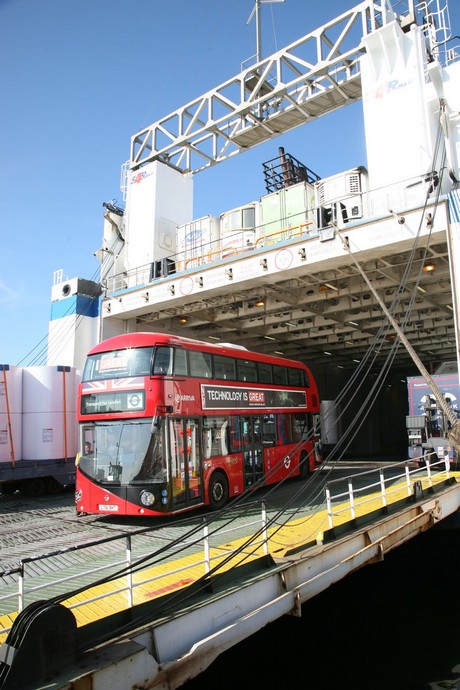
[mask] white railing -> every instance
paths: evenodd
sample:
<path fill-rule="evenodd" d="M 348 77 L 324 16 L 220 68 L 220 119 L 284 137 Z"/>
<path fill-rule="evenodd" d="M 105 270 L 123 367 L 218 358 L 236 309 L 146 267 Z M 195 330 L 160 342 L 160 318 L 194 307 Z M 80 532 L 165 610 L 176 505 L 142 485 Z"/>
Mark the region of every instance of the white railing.
<path fill-rule="evenodd" d="M 298 240 L 308 240 L 318 238 L 322 231 L 334 229 L 332 225 L 325 228 L 317 226 L 317 215 L 320 205 L 304 209 L 295 216 L 286 217 L 250 228 L 240 228 L 231 235 L 192 247 L 185 251 L 180 251 L 155 262 L 138 266 L 117 274 L 105 276 L 107 296 L 111 296 L 127 291 L 158 284 L 158 281 L 170 280 L 183 273 L 196 271 L 218 265 L 222 260 L 239 259 L 250 255 L 254 251 Z M 425 203 L 429 182 L 424 175 L 399 180 L 393 184 L 358 192 L 339 195 L 336 199 L 327 199 L 327 206 L 351 197 L 358 198 L 363 212 L 356 220 L 362 222 L 369 222 L 388 215 L 388 209 L 413 209 Z M 253 242 L 243 245 L 240 237 L 252 229 L 254 236 Z M 348 225 L 339 221 L 338 228 L 342 229 Z M 158 274 L 154 264 L 159 264 Z M 363 186 L 368 185 L 363 179 Z"/>
<path fill-rule="evenodd" d="M 333 528 L 339 522 L 334 523 L 334 518 L 349 519 L 356 520 L 358 505 L 361 510 L 369 503 L 380 497 L 382 509 L 387 507 L 391 496 L 401 492 L 401 480 L 403 480 L 407 497 L 416 495 L 422 488 L 422 476 L 425 476 L 425 484 L 428 489 L 433 489 L 433 480 L 432 469 L 437 468 L 445 471 L 447 479 L 450 475 L 450 462 L 447 456 L 441 459 L 431 460 L 432 454 L 428 453 L 419 459 L 421 466 L 411 467 L 415 463 L 407 461 L 376 469 L 371 469 L 359 474 L 328 482 L 325 488 L 328 522 L 329 528 Z M 357 481 L 362 482 L 363 477 L 374 474 L 378 473 L 378 478 L 370 483 L 357 487 Z M 394 475 L 395 468 L 402 468 L 402 473 Z M 342 491 L 336 488 L 342 486 L 346 482 L 347 488 Z M 391 470 L 391 476 L 385 476 L 385 472 Z M 341 502 L 334 508 L 333 503 Z M 413 476 L 418 477 L 414 482 Z"/>
<path fill-rule="evenodd" d="M 22 611 L 26 605 L 46 596 L 58 596 L 63 585 L 77 582 L 73 586 L 77 588 L 87 585 L 88 590 L 97 585 L 94 581 L 95 576 L 108 571 L 108 579 L 115 587 L 68 605 L 69 609 L 76 609 L 106 598 L 125 593 L 125 609 L 133 606 L 136 590 L 141 587 L 187 571 L 193 571 L 193 580 L 209 573 L 215 563 L 239 553 L 239 546 L 233 549 L 215 545 L 211 540 L 218 535 L 220 545 L 224 536 L 233 535 L 237 531 L 251 534 L 251 527 L 255 533 L 262 535 L 249 543 L 251 553 L 261 547 L 264 555 L 268 554 L 267 519 L 265 505 L 262 504 L 260 517 L 243 524 L 235 524 L 225 529 L 220 529 L 210 534 L 209 523 L 205 520 L 201 535 L 187 540 L 187 534 L 183 540 L 175 539 L 173 548 L 167 550 L 167 558 L 169 559 L 179 554 L 183 557 L 194 555 L 193 561 L 153 575 L 143 579 L 133 578 L 133 571 L 140 561 L 153 557 L 151 543 L 146 545 L 142 538 L 146 537 L 149 543 L 159 529 L 143 530 L 139 533 L 114 537 L 90 544 L 61 550 L 57 553 L 24 559 L 17 568 L 3 574 L 3 582 L 13 579 L 18 579 L 15 590 L 0 596 L 0 610 L 11 612 Z M 36 573 L 28 573 L 30 566 L 35 570 L 44 570 L 48 562 L 55 558 L 61 559 L 67 555 L 73 561 L 71 565 L 66 567 L 66 571 L 74 570 L 73 574 L 62 577 L 51 576 L 39 585 L 29 583 L 37 578 Z M 123 546 L 126 556 L 91 568 L 86 563 L 96 557 L 93 551 L 112 544 Z M 146 550 L 134 557 L 133 552 L 133 542 L 137 536 Z M 11 627 L 0 628 L 0 637 L 8 633 Z M 155 567 L 146 563 L 142 574 Z M 157 558 L 156 564 L 166 555 L 161 547 L 163 557 Z M 38 593 L 47 590 L 48 594 L 37 596 Z M 3 584 L 2 590 L 8 589 L 8 584 Z M 117 573 L 119 569 L 124 569 L 118 577 Z M 68 599 L 73 598 L 70 591 Z M 37 568 L 39 562 L 42 567 Z"/>
<path fill-rule="evenodd" d="M 11 590 L 0 596 L 0 615 L 21 610 L 27 605 L 48 594 L 36 595 L 41 592 L 51 591 L 53 598 L 66 599 L 68 608 L 77 609 L 105 598 L 124 595 L 124 599 L 118 602 L 122 609 L 134 606 L 136 589 L 160 580 L 170 580 L 171 576 L 190 571 L 190 578 L 174 583 L 172 589 L 178 589 L 209 573 L 217 563 L 240 554 L 242 559 L 255 556 L 261 550 L 264 555 L 268 555 L 270 537 L 265 506 L 263 502 L 260 516 L 243 524 L 226 516 L 227 527 L 210 530 L 210 523 L 205 519 L 201 532 L 192 537 L 188 526 L 185 535 L 166 536 L 156 528 L 146 529 L 127 535 L 112 537 L 89 544 L 61 550 L 57 553 L 22 560 L 18 568 L 0 574 L 3 581 L 2 591 Z M 449 478 L 451 471 L 449 457 L 433 461 L 428 454 L 417 460 L 424 466 L 413 467 L 414 461 L 395 463 L 330 481 L 325 486 L 325 498 L 329 528 L 356 518 L 358 513 L 364 514 L 369 503 L 378 499 L 383 509 L 398 499 L 397 494 L 415 498 L 424 488 L 433 489 L 433 468 L 440 470 L 438 477 Z M 72 593 L 62 589 L 64 585 L 77 581 L 79 589 L 97 587 L 94 577 L 108 571 L 107 582 L 112 584 L 105 591 L 72 603 Z M 42 581 L 45 576 L 27 572 L 29 567 L 43 572 L 52 558 L 60 558 L 60 564 L 54 564 L 53 574 L 39 584 L 32 582 L 39 577 Z M 55 577 L 62 566 L 63 557 L 72 562 L 66 565 L 66 572 L 75 571 L 63 577 Z M 154 567 L 166 560 L 175 559 L 170 570 L 162 567 L 160 572 Z M 125 554 L 114 560 L 113 549 L 121 545 Z M 12 627 L 0 628 L 1 639 Z M 137 539 L 139 553 L 134 557 L 133 547 Z M 228 535 L 233 535 L 234 544 L 225 539 Z M 98 565 L 86 566 L 98 557 Z M 177 565 L 178 556 L 188 560 Z M 112 559 L 106 563 L 101 562 L 104 557 Z M 155 549 L 155 536 L 160 546 Z M 212 542 L 212 538 L 220 540 L 218 544 Z M 170 542 L 173 546 L 165 548 L 165 544 Z M 11 579 L 16 579 L 16 584 L 11 584 Z"/>

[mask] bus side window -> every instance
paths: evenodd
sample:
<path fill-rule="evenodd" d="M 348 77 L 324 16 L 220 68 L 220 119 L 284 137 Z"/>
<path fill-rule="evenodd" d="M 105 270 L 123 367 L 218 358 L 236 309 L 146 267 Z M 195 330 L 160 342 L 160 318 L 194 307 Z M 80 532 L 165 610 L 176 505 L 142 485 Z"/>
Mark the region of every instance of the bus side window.
<path fill-rule="evenodd" d="M 190 371 L 190 375 L 203 378 L 210 378 L 212 371 L 212 362 L 210 354 L 197 351 L 189 350 Z"/>
<path fill-rule="evenodd" d="M 203 457 L 206 459 L 210 458 L 212 454 L 212 431 L 207 425 L 207 421 L 205 418 L 203 421 Z"/>
<path fill-rule="evenodd" d="M 171 351 L 169 347 L 158 347 L 155 352 L 153 374 L 156 375 L 165 375 L 170 373 L 170 364 L 171 356 L 170 358 Z"/>
<path fill-rule="evenodd" d="M 205 458 L 215 457 L 228 454 L 228 433 L 227 429 L 228 425 L 228 420 L 223 417 L 205 417 L 203 420 L 203 454 Z"/>
<path fill-rule="evenodd" d="M 302 387 L 302 370 L 290 367 L 289 367 L 287 372 L 288 374 L 288 384 L 291 386 Z"/>
<path fill-rule="evenodd" d="M 272 365 L 268 364 L 259 362 L 257 365 L 258 373 L 258 379 L 259 383 L 273 383 Z"/>
<path fill-rule="evenodd" d="M 277 416 L 278 420 L 278 440 L 280 444 L 284 444 L 293 442 L 295 440 L 292 429 L 293 415 L 288 413 L 282 413 Z"/>
<path fill-rule="evenodd" d="M 277 384 L 286 385 L 287 383 L 287 371 L 285 367 L 277 366 L 279 365 L 273 365 L 273 383 Z"/>
<path fill-rule="evenodd" d="M 240 381 L 257 382 L 257 371 L 256 362 L 238 359 L 237 364 L 237 380 Z"/>
<path fill-rule="evenodd" d="M 188 376 L 187 357 L 187 351 L 179 348 L 174 348 L 174 366 L 173 371 L 174 375 L 181 376 Z"/>
<path fill-rule="evenodd" d="M 236 376 L 235 371 L 235 359 L 218 355 L 214 355 L 214 376 L 216 379 L 231 380 L 235 380 Z"/>
<path fill-rule="evenodd" d="M 233 415 L 228 418 L 229 436 L 230 452 L 232 453 L 241 452 L 241 443 L 240 424 L 240 420 L 239 416 L 233 416 Z"/>
<path fill-rule="evenodd" d="M 221 426 L 220 435 L 221 450 L 221 454 L 224 455 L 228 454 L 229 450 L 228 445 L 228 420 L 225 420 Z"/>
<path fill-rule="evenodd" d="M 264 446 L 271 446 L 276 445 L 276 437 L 275 414 L 263 415 L 263 422 L 262 429 L 263 433 L 262 437 Z"/>
<path fill-rule="evenodd" d="M 308 418 L 307 413 L 294 413 L 293 436 L 293 440 L 297 442 L 303 439 L 306 439 L 308 435 Z"/>

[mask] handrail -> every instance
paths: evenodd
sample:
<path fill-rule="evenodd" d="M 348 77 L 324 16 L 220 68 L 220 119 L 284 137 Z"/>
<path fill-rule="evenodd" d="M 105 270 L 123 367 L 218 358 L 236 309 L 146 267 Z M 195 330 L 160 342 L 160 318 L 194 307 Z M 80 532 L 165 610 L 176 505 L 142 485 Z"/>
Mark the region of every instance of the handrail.
<path fill-rule="evenodd" d="M 157 280 L 168 280 L 174 275 L 186 270 L 199 270 L 201 265 L 191 268 L 183 268 L 182 264 L 200 260 L 205 256 L 211 257 L 211 264 L 215 263 L 222 259 L 236 255 L 240 256 L 262 247 L 262 243 L 274 238 L 280 239 L 266 243 L 270 245 L 287 241 L 283 236 L 286 232 L 294 232 L 293 237 L 301 237 L 305 227 L 313 226 L 315 232 L 310 232 L 309 239 L 320 234 L 320 229 L 317 228 L 314 220 L 308 220 L 297 225 L 266 234 L 263 232 L 268 224 L 261 224 L 254 227 L 254 234 L 260 234 L 253 246 L 234 247 L 232 244 L 228 249 L 232 252 L 226 255 L 226 249 L 211 249 L 220 239 L 207 243 L 211 251 L 203 250 L 203 254 L 195 257 L 184 257 L 185 252 L 181 250 L 164 258 L 182 268 L 167 275 L 155 278 L 151 276 L 152 263 L 146 264 L 106 277 L 107 296 L 128 289 L 135 289 L 145 285 L 155 284 Z M 375 194 L 379 198 L 386 189 L 398 187 L 401 197 L 400 201 L 402 205 L 411 205 L 408 199 L 404 196 L 407 189 L 412 188 L 414 184 L 425 179 L 425 173 L 398 180 L 390 185 L 384 185 L 368 189 L 359 193 L 363 198 L 367 198 L 368 209 L 367 216 L 376 220 L 382 217 L 380 208 L 373 208 Z M 300 215 L 307 213 L 314 216 L 319 206 L 312 206 L 304 209 Z M 287 222 L 293 218 L 284 217 L 270 223 L 271 227 L 282 222 Z M 250 227 L 234 231 L 236 233 L 251 229 Z"/>
<path fill-rule="evenodd" d="M 197 262 L 195 267 L 199 267 L 201 265 L 212 262 L 212 258 L 215 254 L 219 256 L 216 258 L 227 258 L 227 256 L 232 256 L 238 253 L 238 249 L 234 247 L 227 247 L 224 249 L 220 249 L 209 251 L 204 255 L 199 255 L 192 257 L 188 258 L 184 263 L 184 270 L 188 270 L 190 262 Z M 226 253 L 228 249 L 232 251 L 224 257 L 222 257 L 224 250 Z M 209 258 L 207 262 L 203 260 L 205 256 Z M 245 249 L 241 251 L 247 251 Z"/>
<path fill-rule="evenodd" d="M 412 483 L 411 478 L 415 475 L 421 476 L 422 473 L 426 473 L 426 483 L 431 490 L 433 486 L 433 479 L 431 471 L 434 466 L 444 470 L 448 479 L 450 475 L 450 462 L 448 456 L 433 462 L 430 458 L 431 453 L 427 453 L 419 459 L 424 461 L 425 465 L 410 470 L 409 461 L 391 464 L 392 469 L 401 465 L 404 469 L 402 474 L 385 478 L 384 473 L 384 468 L 379 468 L 379 480 L 358 488 L 353 482 L 368 474 L 375 473 L 375 469 L 368 470 L 362 473 L 345 478 L 336 479 L 328 482 L 325 488 L 328 522 L 331 529 L 335 526 L 334 518 L 340 517 L 344 514 L 349 514 L 351 519 L 355 519 L 357 506 L 363 507 L 375 498 L 375 491 L 371 494 L 367 493 L 378 487 L 383 509 L 387 507 L 389 496 L 401 491 L 401 485 L 391 489 L 386 485 L 390 482 L 394 483 L 404 478 L 407 496 L 413 496 L 416 492 L 415 486 L 418 482 Z M 347 482 L 347 489 L 333 494 L 331 490 L 331 485 L 342 484 Z M 345 502 L 333 510 L 332 501 L 338 501 L 343 498 Z M 367 495 L 359 500 L 359 495 L 366 491 Z"/>
<path fill-rule="evenodd" d="M 75 567 L 77 572 L 58 578 L 52 578 L 37 585 L 26 587 L 26 579 L 35 577 L 26 575 L 25 566 L 29 563 L 42 562 L 66 553 L 71 554 L 77 559 L 82 554 L 88 553 L 88 550 L 108 541 L 125 543 L 125 557 L 85 570 L 84 579 L 93 579 L 95 575 L 108 570 L 114 570 L 122 566 L 127 566 L 127 572 L 123 583 L 123 575 L 108 581 L 115 585 L 100 593 L 96 593 L 88 598 L 73 602 L 69 599 L 66 606 L 71 609 L 77 609 L 105 598 L 125 593 L 125 608 L 131 608 L 135 599 L 135 593 L 138 588 L 159 580 L 165 580 L 180 573 L 201 568 L 204 574 L 208 574 L 214 562 L 237 553 L 239 548 L 232 549 L 225 546 L 211 545 L 207 522 L 205 519 L 202 540 L 202 555 L 196 552 L 193 562 L 177 566 L 167 571 L 163 571 L 141 579 L 133 577 L 132 567 L 137 563 L 132 552 L 132 537 L 142 537 L 157 530 L 157 528 L 145 529 L 133 534 L 119 536 L 93 542 L 89 545 L 72 546 L 55 553 L 24 559 L 18 567 L 2 575 L 17 575 L 18 579 L 17 588 L 15 592 L 0 596 L 0 603 L 17 600 L 17 613 L 25 609 L 27 596 L 29 596 L 28 604 L 36 600 L 35 594 L 48 588 L 59 589 L 64 584 L 75 581 L 82 585 L 82 575 L 76 562 Z M 219 539 L 233 532 L 254 527 L 255 531 L 261 531 L 262 537 L 252 542 L 251 548 L 262 546 L 264 554 L 268 554 L 268 537 L 266 529 L 266 509 L 262 503 L 261 514 L 257 519 L 218 531 Z M 169 552 L 169 556 L 184 552 L 184 541 L 178 547 Z M 137 554 L 139 560 L 152 552 L 150 542 L 145 553 Z M 0 639 L 10 631 L 10 627 L 0 628 Z M 185 546 L 193 549 L 197 546 L 197 542 L 185 542 Z M 154 566 L 146 566 L 142 573 L 147 573 Z M 188 584 L 195 580 L 195 576 L 184 583 Z M 88 581 L 88 592 L 92 586 Z M 72 567 L 68 565 L 67 572 Z M 185 584 L 179 582 L 179 587 Z M 16 608 L 14 604 L 10 608 Z"/>
<path fill-rule="evenodd" d="M 102 544 L 122 543 L 126 546 L 124 558 L 118 558 L 85 570 L 84 578 L 88 581 L 88 592 L 92 588 L 91 578 L 96 574 L 127 565 L 127 572 L 107 579 L 112 586 L 101 592 L 93 592 L 88 599 L 76 601 L 67 598 L 67 607 L 76 610 L 97 600 L 124 594 L 123 607 L 128 608 L 133 606 L 136 590 L 145 585 L 160 580 L 168 581 L 174 575 L 189 571 L 191 576 L 172 585 L 178 589 L 194 581 L 203 574 L 209 573 L 213 563 L 240 552 L 240 545 L 232 548 L 221 538 L 233 532 L 244 530 L 247 541 L 248 529 L 254 526 L 254 533 L 261 537 L 251 542 L 251 557 L 260 546 L 266 556 L 269 552 L 270 535 L 267 530 L 267 519 L 265 506 L 262 502 L 261 516 L 244 524 L 236 524 L 216 532 L 221 544 L 211 546 L 208 523 L 204 521 L 202 536 L 199 540 L 182 541 L 168 552 L 168 559 L 181 553 L 181 557 L 193 556 L 191 562 L 176 564 L 171 570 L 161 569 L 160 574 L 151 564 L 138 573 L 132 571 L 138 560 L 152 554 L 151 536 L 158 528 L 144 528 L 130 534 L 106 538 L 78 546 L 74 546 L 41 556 L 25 558 L 17 568 L 2 573 L 0 578 L 10 579 L 12 575 L 17 577 L 17 589 L 0 597 L 3 610 L 5 601 L 16 601 L 18 612 L 36 599 L 35 594 L 49 588 L 55 592 L 64 584 L 77 580 L 82 586 L 82 575 L 78 568 L 78 559 L 81 554 L 88 560 L 88 549 L 100 548 Z M 364 513 L 366 505 L 377 497 L 385 509 L 393 496 L 405 489 L 406 495 L 415 497 L 424 483 L 430 490 L 434 484 L 432 472 L 433 467 L 446 470 L 438 475 L 450 477 L 450 462 L 448 457 L 432 462 L 429 454 L 423 456 L 424 465 L 411 470 L 409 460 L 329 481 L 325 486 L 325 499 L 329 529 L 356 517 L 358 511 Z M 77 572 L 26 587 L 26 582 L 34 576 L 26 572 L 27 564 L 51 559 L 66 553 L 73 555 Z M 146 552 L 133 555 L 133 539 L 149 536 L 149 545 L 137 545 Z M 361 484 L 364 478 L 378 471 L 378 478 Z M 0 638 L 7 634 L 12 627 L 0 628 Z M 395 476 L 394 469 L 400 467 L 404 470 Z M 385 477 L 385 470 L 393 470 L 391 476 Z M 340 490 L 345 482 L 346 490 Z M 3 586 L 4 591 L 11 585 Z M 72 566 L 67 566 L 68 573 Z"/>
<path fill-rule="evenodd" d="M 266 235 L 262 235 L 258 238 L 254 244 L 254 248 L 259 248 L 258 245 L 260 242 L 262 247 L 269 238 L 277 237 L 281 235 L 286 235 L 286 232 L 290 234 L 289 240 L 293 237 L 300 236 L 303 234 L 303 228 L 313 225 L 313 221 L 306 221 L 306 222 L 299 224 L 295 226 L 291 226 Z M 275 242 L 269 242 L 268 244 L 276 243 L 276 241 L 282 241 L 287 238 L 283 237 L 279 240 L 275 240 Z M 299 232 L 293 232 L 299 229 Z"/>

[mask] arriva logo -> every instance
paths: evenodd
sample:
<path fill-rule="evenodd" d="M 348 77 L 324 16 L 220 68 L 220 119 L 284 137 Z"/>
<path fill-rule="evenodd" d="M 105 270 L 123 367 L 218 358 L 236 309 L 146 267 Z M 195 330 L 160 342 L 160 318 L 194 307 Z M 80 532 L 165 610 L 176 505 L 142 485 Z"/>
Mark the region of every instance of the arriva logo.
<path fill-rule="evenodd" d="M 180 403 L 181 402 L 195 402 L 195 396 L 193 395 L 185 395 L 176 394 L 175 396 L 175 400 L 176 404 Z"/>

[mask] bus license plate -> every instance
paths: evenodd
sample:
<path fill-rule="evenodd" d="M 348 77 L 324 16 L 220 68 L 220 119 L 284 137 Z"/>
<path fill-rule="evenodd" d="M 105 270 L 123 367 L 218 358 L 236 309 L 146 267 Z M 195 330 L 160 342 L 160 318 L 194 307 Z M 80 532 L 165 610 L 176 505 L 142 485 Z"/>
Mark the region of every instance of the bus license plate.
<path fill-rule="evenodd" d="M 115 512 L 119 509 L 118 505 L 108 504 L 99 504 L 98 508 L 101 511 L 111 512 Z"/>

